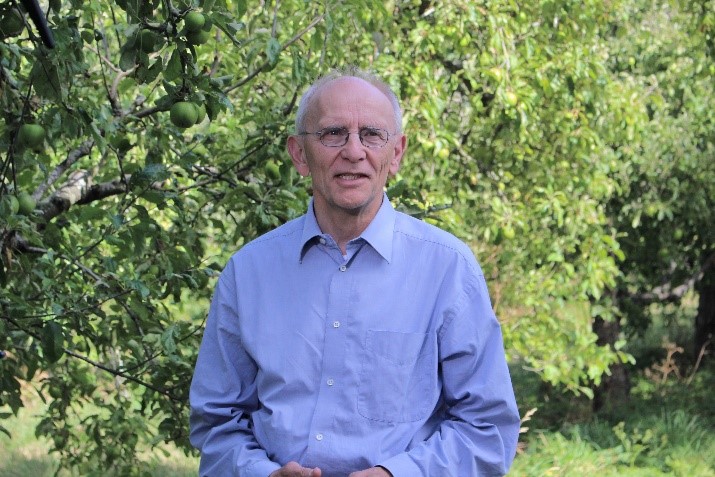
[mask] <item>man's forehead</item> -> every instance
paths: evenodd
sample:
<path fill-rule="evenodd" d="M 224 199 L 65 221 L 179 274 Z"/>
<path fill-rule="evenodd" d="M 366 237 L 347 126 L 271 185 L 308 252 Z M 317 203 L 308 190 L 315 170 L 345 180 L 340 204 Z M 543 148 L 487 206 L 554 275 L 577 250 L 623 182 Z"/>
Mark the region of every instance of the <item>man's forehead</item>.
<path fill-rule="evenodd" d="M 389 120 L 393 114 L 392 105 L 388 97 L 380 89 L 364 80 L 354 77 L 344 77 L 332 81 L 321 88 L 315 96 L 310 109 L 310 113 L 320 120 L 332 118 L 340 119 L 353 114 L 359 114 L 370 113 L 376 115 L 386 115 L 385 119 Z"/>

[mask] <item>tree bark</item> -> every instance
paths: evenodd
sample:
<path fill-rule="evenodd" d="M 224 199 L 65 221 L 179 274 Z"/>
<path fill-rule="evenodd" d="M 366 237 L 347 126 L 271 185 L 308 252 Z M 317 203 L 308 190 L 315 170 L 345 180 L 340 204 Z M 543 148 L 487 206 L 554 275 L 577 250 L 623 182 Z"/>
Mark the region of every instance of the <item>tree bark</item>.
<path fill-rule="evenodd" d="M 705 270 L 702 278 L 696 287 L 699 294 L 699 301 L 697 314 L 695 320 L 694 351 L 693 349 L 695 360 L 700 355 L 701 351 L 705 351 L 703 359 L 707 358 L 712 355 L 713 343 L 715 336 L 715 267 L 710 266 Z"/>
<path fill-rule="evenodd" d="M 618 362 L 611 365 L 610 370 L 610 375 L 603 375 L 600 385 L 594 387 L 593 412 L 609 412 L 620 405 L 629 401 L 630 389 L 630 377 L 626 367 L 622 362 Z M 613 347 L 618 339 L 621 329 L 620 320 L 608 321 L 597 317 L 593 324 L 593 331 L 598 336 L 597 344 L 601 346 L 606 346 Z"/>

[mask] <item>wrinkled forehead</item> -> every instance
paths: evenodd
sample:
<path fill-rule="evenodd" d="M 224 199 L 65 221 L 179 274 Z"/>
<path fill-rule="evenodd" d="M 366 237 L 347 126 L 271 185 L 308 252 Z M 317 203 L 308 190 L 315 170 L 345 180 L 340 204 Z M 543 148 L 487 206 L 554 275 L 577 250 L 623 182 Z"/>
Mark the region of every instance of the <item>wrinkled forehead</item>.
<path fill-rule="evenodd" d="M 377 87 L 362 79 L 354 77 L 344 77 L 336 79 L 325 85 L 317 92 L 310 105 L 307 116 L 308 120 L 316 126 L 336 125 L 343 126 L 351 126 L 343 123 L 348 122 L 356 123 L 360 126 L 372 125 L 384 127 L 390 127 L 395 120 L 392 105 L 388 97 Z"/>

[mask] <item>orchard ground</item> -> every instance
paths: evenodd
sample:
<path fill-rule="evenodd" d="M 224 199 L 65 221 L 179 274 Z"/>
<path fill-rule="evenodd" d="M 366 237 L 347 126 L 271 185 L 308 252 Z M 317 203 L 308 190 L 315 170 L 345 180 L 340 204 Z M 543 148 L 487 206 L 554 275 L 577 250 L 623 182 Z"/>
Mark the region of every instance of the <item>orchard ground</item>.
<path fill-rule="evenodd" d="M 523 424 L 528 430 L 522 434 L 522 443 L 509 477 L 574 476 L 598 475 L 602 477 L 656 477 L 660 476 L 715 477 L 715 410 L 712 405 L 712 391 L 715 387 L 715 365 L 711 363 L 689 375 L 664 377 L 647 370 L 634 370 L 635 378 L 631 401 L 616 409 L 609 415 L 594 415 L 590 410 L 590 401 L 563 394 L 554 394 L 539 381 L 537 375 L 514 368 L 514 380 L 523 415 L 535 410 Z M 17 416 L 3 422 L 13 433 L 12 439 L 0 434 L 0 477 L 48 477 L 53 476 L 60 463 L 55 456 L 48 454 L 49 442 L 35 437 L 34 432 L 43 404 L 39 398 L 28 392 L 26 406 Z M 142 453 L 148 463 L 143 470 L 153 477 L 188 477 L 197 475 L 199 457 L 185 454 L 172 446 L 163 445 L 153 449 L 147 449 Z M 56 474 L 62 477 L 75 475 L 67 470 Z M 108 468 L 105 475 L 114 476 Z"/>

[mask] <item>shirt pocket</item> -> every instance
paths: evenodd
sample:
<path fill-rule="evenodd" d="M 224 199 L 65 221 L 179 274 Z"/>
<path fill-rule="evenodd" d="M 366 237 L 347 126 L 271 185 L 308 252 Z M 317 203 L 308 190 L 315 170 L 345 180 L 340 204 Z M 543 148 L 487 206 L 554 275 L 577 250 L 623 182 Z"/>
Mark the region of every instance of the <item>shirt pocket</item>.
<path fill-rule="evenodd" d="M 436 352 L 430 352 L 434 347 L 425 333 L 406 333 L 389 331 L 367 330 L 357 402 L 358 412 L 367 419 L 389 422 L 410 422 L 426 418 L 435 405 L 437 365 L 436 360 Z"/>

